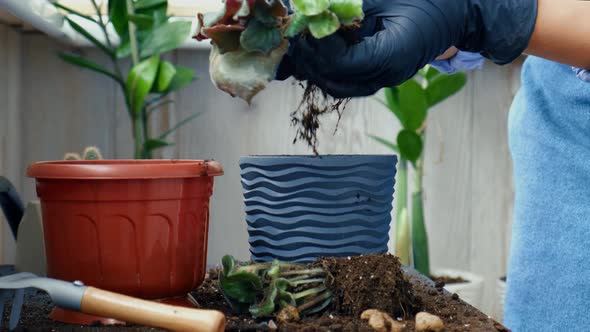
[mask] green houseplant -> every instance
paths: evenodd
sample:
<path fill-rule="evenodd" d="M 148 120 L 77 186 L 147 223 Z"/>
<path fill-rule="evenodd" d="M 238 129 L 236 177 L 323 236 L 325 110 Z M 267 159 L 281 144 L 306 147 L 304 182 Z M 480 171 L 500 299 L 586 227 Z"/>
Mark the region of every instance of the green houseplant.
<path fill-rule="evenodd" d="M 445 100 L 462 89 L 466 82 L 466 77 L 464 73 L 458 73 L 451 75 L 443 75 L 433 67 L 428 66 L 423 69 L 412 79 L 396 87 L 384 88 L 385 100 L 381 102 L 392 112 L 399 121 L 402 127 L 397 136 L 396 142 L 391 142 L 381 137 L 370 136 L 375 140 L 391 149 L 401 156 L 398 164 L 397 183 L 396 245 L 395 252 L 402 262 L 408 265 L 412 263 L 418 271 L 425 275 L 430 276 L 430 266 L 428 248 L 428 238 L 424 222 L 423 201 L 423 190 L 424 144 L 427 133 L 427 119 L 429 110 L 434 106 Z M 414 167 L 414 177 L 411 189 L 408 180 L 408 166 Z M 408 203 L 408 190 L 411 190 L 411 199 Z"/>
<path fill-rule="evenodd" d="M 73 65 L 87 69 L 106 76 L 115 81 L 120 88 L 125 100 L 125 105 L 132 124 L 132 134 L 134 142 L 134 158 L 139 159 L 151 159 L 154 150 L 171 145 L 167 138 L 177 129 L 196 117 L 198 113 L 191 115 L 163 133 L 154 134 L 150 132 L 150 116 L 160 108 L 171 102 L 167 97 L 172 93 L 185 87 L 196 79 L 194 72 L 189 68 L 178 66 L 161 59 L 161 54 L 175 49 L 191 35 L 191 21 L 171 21 L 167 14 L 167 0 L 108 0 L 108 20 L 102 16 L 100 6 L 96 0 L 89 0 L 96 11 L 96 15 L 89 16 L 57 3 L 56 7 L 82 20 L 90 21 L 98 26 L 104 35 L 105 43 L 99 40 L 70 17 L 64 17 L 70 26 L 105 54 L 112 64 L 113 68 L 109 69 L 83 56 L 70 53 L 59 53 L 60 58 Z M 117 47 L 107 31 L 111 24 L 121 42 Z M 127 66 L 130 60 L 131 65 Z"/>

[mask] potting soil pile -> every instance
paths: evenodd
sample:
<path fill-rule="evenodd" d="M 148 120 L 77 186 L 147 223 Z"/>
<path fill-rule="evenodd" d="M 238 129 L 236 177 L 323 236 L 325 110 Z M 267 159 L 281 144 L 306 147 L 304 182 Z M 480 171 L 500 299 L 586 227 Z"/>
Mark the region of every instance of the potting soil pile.
<path fill-rule="evenodd" d="M 326 272 L 326 285 L 332 292 L 334 297 L 330 306 L 320 314 L 293 321 L 281 322 L 274 317 L 254 319 L 247 315 L 234 315 L 218 286 L 219 269 L 211 270 L 202 286 L 190 294 L 202 308 L 221 310 L 226 314 L 228 331 L 379 331 L 416 331 L 416 316 L 425 317 L 426 313 L 437 316 L 443 325 L 442 331 L 509 331 L 501 325 L 474 308 L 461 301 L 457 295 L 445 292 L 439 283 L 435 287 L 434 283 L 414 272 L 404 272 L 397 258 L 389 254 L 352 257 L 321 259 L 311 265 L 315 267 L 322 267 Z M 29 296 L 23 308 L 23 315 L 18 331 L 79 331 L 159 331 L 155 329 L 137 326 L 89 327 L 82 327 L 52 322 L 46 317 L 51 308 L 51 302 L 46 295 L 40 293 Z M 379 314 L 383 326 L 380 330 L 374 326 L 375 321 L 370 318 L 375 313 Z M 5 322 L 9 311 L 5 310 Z"/>

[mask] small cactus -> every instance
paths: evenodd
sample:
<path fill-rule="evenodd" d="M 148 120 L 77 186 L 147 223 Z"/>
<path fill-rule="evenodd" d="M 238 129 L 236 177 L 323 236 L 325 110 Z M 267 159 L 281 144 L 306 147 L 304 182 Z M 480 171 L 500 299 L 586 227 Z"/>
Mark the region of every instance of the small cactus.
<path fill-rule="evenodd" d="M 99 149 L 96 147 L 92 146 L 90 147 L 86 147 L 83 153 L 83 159 L 86 160 L 99 160 L 103 159 Z"/>
<path fill-rule="evenodd" d="M 68 161 L 83 160 L 99 160 L 103 159 L 99 149 L 96 147 L 92 146 L 90 147 L 86 147 L 82 155 L 83 157 L 80 156 L 80 154 L 71 152 L 65 154 L 64 159 L 64 160 Z"/>

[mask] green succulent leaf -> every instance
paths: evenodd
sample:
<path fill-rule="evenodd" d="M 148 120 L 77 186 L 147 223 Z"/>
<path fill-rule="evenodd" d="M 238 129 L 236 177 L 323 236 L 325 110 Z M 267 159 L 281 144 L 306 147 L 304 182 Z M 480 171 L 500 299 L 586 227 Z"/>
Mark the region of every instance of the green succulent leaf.
<path fill-rule="evenodd" d="M 291 3 L 295 12 L 299 12 L 307 16 L 312 16 L 320 14 L 327 10 L 330 6 L 330 0 L 292 0 Z"/>
<path fill-rule="evenodd" d="M 185 21 L 177 21 L 175 22 L 168 22 L 161 25 L 150 34 L 147 37 L 143 42 L 141 46 L 141 57 L 146 57 L 158 53 L 164 53 L 175 49 L 183 43 L 188 37 L 191 31 L 191 22 Z"/>
<path fill-rule="evenodd" d="M 275 301 L 277 297 L 278 293 L 278 289 L 275 281 L 271 283 L 264 293 L 264 298 L 260 303 L 252 305 L 249 310 L 254 318 L 271 316 L 275 310 L 276 305 Z"/>
<path fill-rule="evenodd" d="M 148 9 L 160 6 L 165 5 L 167 4 L 167 0 L 137 0 L 134 5 L 136 10 L 141 10 Z"/>
<path fill-rule="evenodd" d="M 115 52 L 111 49 L 98 40 L 81 26 L 69 18 L 66 17 L 65 19 L 74 30 L 79 33 L 84 37 L 90 42 L 100 49 L 105 53 L 110 56 L 115 56 Z"/>
<path fill-rule="evenodd" d="M 187 67 L 179 66 L 174 67 L 176 71 L 172 80 L 167 89 L 167 92 L 171 92 L 179 90 L 187 86 L 196 80 L 197 78 L 193 70 Z"/>
<path fill-rule="evenodd" d="M 363 0 L 330 0 L 330 5 L 329 10 L 335 14 L 338 18 L 341 24 L 348 25 L 356 21 L 360 21 L 364 18 L 363 7 Z"/>
<path fill-rule="evenodd" d="M 422 138 L 417 134 L 413 131 L 405 129 L 398 134 L 397 140 L 397 144 L 399 148 L 401 156 L 405 159 L 409 160 L 413 163 L 421 156 L 423 149 L 423 145 Z"/>
<path fill-rule="evenodd" d="M 154 23 L 154 19 L 152 16 L 141 14 L 135 14 L 133 15 L 128 15 L 129 22 L 130 21 L 132 21 L 136 25 L 138 29 L 147 30 L 145 29 L 150 29 L 153 27 Z"/>
<path fill-rule="evenodd" d="M 278 25 L 277 22 L 277 18 L 273 15 L 273 11 L 272 13 L 273 8 L 265 5 L 263 3 L 257 2 L 254 7 L 254 18 L 261 23 L 269 27 L 273 27 Z"/>
<path fill-rule="evenodd" d="M 246 29 L 240 36 L 240 43 L 243 49 L 249 52 L 256 52 L 268 53 L 280 45 L 282 40 L 280 28 L 278 27 L 269 27 L 262 23 L 256 19 L 251 20 Z"/>
<path fill-rule="evenodd" d="M 131 103 L 133 113 L 138 114 L 140 113 L 146 98 L 151 90 L 157 76 L 159 65 L 159 55 L 155 55 L 139 63 L 132 68 L 127 79 L 127 91 L 128 97 Z"/>
<path fill-rule="evenodd" d="M 229 276 L 233 272 L 236 265 L 236 263 L 234 257 L 230 255 L 226 255 L 222 257 L 222 262 L 223 272 L 224 276 Z"/>
<path fill-rule="evenodd" d="M 156 91 L 161 92 L 167 91 L 174 78 L 176 74 L 176 70 L 175 66 L 171 63 L 167 61 L 161 61 L 159 66 L 157 78 Z"/>
<path fill-rule="evenodd" d="M 399 121 L 403 123 L 403 115 L 401 114 L 399 100 L 399 89 L 396 87 L 389 87 L 384 89 L 384 93 L 387 107 L 398 119 Z"/>
<path fill-rule="evenodd" d="M 429 65 L 428 65 L 421 69 L 422 75 L 425 79 L 429 82 L 436 78 L 438 76 L 443 74 L 435 68 Z"/>
<path fill-rule="evenodd" d="M 53 5 L 57 8 L 61 9 L 69 13 L 85 19 L 92 22 L 97 23 L 97 21 L 91 17 L 87 15 L 81 13 L 75 10 L 65 6 L 58 3 L 53 3 Z"/>
<path fill-rule="evenodd" d="M 385 146 L 393 151 L 397 153 L 399 153 L 399 149 L 397 145 L 394 143 L 384 138 L 377 136 L 373 135 L 369 135 L 369 137 L 373 139 L 375 141 Z"/>
<path fill-rule="evenodd" d="M 83 68 L 105 75 L 117 81 L 122 83 L 122 79 L 115 74 L 116 73 L 111 72 L 105 68 L 81 56 L 71 54 L 63 53 L 58 53 L 59 57 L 64 61 L 77 66 Z"/>
<path fill-rule="evenodd" d="M 167 10 L 167 0 L 140 0 L 135 3 L 135 13 L 140 14 L 147 15 L 153 17 L 155 26 L 159 26 L 168 21 Z"/>
<path fill-rule="evenodd" d="M 431 107 L 445 100 L 453 95 L 462 89 L 465 85 L 467 81 L 467 78 L 465 74 L 460 72 L 450 75 L 439 75 L 430 80 L 426 89 L 426 94 L 429 106 Z"/>
<path fill-rule="evenodd" d="M 421 87 L 419 83 L 412 79 L 410 79 L 398 87 L 399 105 L 401 118 L 400 119 L 405 129 L 415 131 L 422 127 L 427 115 L 427 111 L 429 106 L 425 90 Z"/>
<path fill-rule="evenodd" d="M 303 14 L 299 13 L 295 13 L 292 18 L 290 23 L 285 32 L 285 36 L 289 38 L 295 37 L 306 29 L 307 29 L 309 22 L 309 17 Z"/>
<path fill-rule="evenodd" d="M 310 33 L 317 39 L 320 39 L 328 36 L 336 32 L 340 27 L 340 22 L 337 16 L 333 13 L 329 11 L 326 11 L 320 14 L 310 17 L 309 26 Z"/>
<path fill-rule="evenodd" d="M 108 11 L 109 19 L 118 35 L 122 37 L 126 35 L 128 31 L 128 22 L 127 13 L 126 0 L 109 0 L 108 3 Z"/>
<path fill-rule="evenodd" d="M 225 297 L 237 303 L 247 304 L 248 303 L 254 303 L 256 300 L 258 295 L 262 292 L 263 286 L 260 277 L 252 273 L 243 271 L 238 271 L 226 276 L 224 275 L 220 275 L 220 287 Z"/>
<path fill-rule="evenodd" d="M 161 139 L 149 139 L 144 142 L 144 150 L 148 151 L 152 151 L 157 149 L 160 148 L 170 146 L 174 144 Z"/>

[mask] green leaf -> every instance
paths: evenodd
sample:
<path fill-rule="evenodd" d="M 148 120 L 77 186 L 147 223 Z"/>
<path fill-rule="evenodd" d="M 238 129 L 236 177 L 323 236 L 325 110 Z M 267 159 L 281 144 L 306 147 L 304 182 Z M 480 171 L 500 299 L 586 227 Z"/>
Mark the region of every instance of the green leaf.
<path fill-rule="evenodd" d="M 81 13 L 75 10 L 68 7 L 62 5 L 58 3 L 53 3 L 53 5 L 57 8 L 61 9 L 69 13 L 85 19 L 94 23 L 99 23 L 91 17 L 87 15 Z"/>
<path fill-rule="evenodd" d="M 389 110 L 402 122 L 403 115 L 401 114 L 399 102 L 399 91 L 397 87 L 390 87 L 384 89 L 384 92 L 386 100 L 386 104 Z"/>
<path fill-rule="evenodd" d="M 146 57 L 158 53 L 164 53 L 175 49 L 179 46 L 189 37 L 191 30 L 191 22 L 185 21 L 178 21 L 174 22 L 168 22 L 163 24 L 154 30 L 144 41 L 141 46 L 141 57 Z"/>
<path fill-rule="evenodd" d="M 226 255 L 222 257 L 222 262 L 223 272 L 224 276 L 229 276 L 233 272 L 236 265 L 236 263 L 234 257 L 230 255 Z"/>
<path fill-rule="evenodd" d="M 166 5 L 167 4 L 167 0 L 140 0 L 136 1 L 134 6 L 136 10 L 140 10 L 152 8 L 158 6 Z"/>
<path fill-rule="evenodd" d="M 190 116 L 186 118 L 178 123 L 173 127 L 162 134 L 160 136 L 161 140 L 165 138 L 178 129 L 183 126 L 187 124 L 191 121 L 201 115 L 199 114 L 201 113 L 195 113 Z"/>
<path fill-rule="evenodd" d="M 269 27 L 255 19 L 252 19 L 249 23 L 245 31 L 243 31 L 240 37 L 240 43 L 244 50 L 251 52 L 256 52 L 268 53 L 277 47 L 281 44 L 281 30 L 277 27 Z"/>
<path fill-rule="evenodd" d="M 276 306 L 275 301 L 277 297 L 278 293 L 278 289 L 276 284 L 277 283 L 273 281 L 268 287 L 265 292 L 264 298 L 261 303 L 255 304 L 250 307 L 250 312 L 254 318 L 271 316 L 274 311 Z"/>
<path fill-rule="evenodd" d="M 128 24 L 127 13 L 126 0 L 108 0 L 108 10 L 109 18 L 115 30 L 121 38 L 128 33 Z"/>
<path fill-rule="evenodd" d="M 69 23 L 72 28 L 83 36 L 89 41 L 108 55 L 113 57 L 115 56 L 115 52 L 99 41 L 87 31 L 77 23 L 66 17 L 65 20 Z"/>
<path fill-rule="evenodd" d="M 273 8 L 267 6 L 260 2 L 257 2 L 254 7 L 254 15 L 255 19 L 266 26 L 271 27 L 277 26 L 277 19 L 273 14 Z"/>
<path fill-rule="evenodd" d="M 227 276 L 221 274 L 219 278 L 220 287 L 225 297 L 239 303 L 252 303 L 256 300 L 257 296 L 261 291 L 263 286 L 260 277 L 252 273 L 243 271 L 239 271 Z"/>
<path fill-rule="evenodd" d="M 415 132 L 405 129 L 398 134 L 397 140 L 397 144 L 399 148 L 401 156 L 406 159 L 414 163 L 422 154 L 423 146 L 422 138 Z"/>
<path fill-rule="evenodd" d="M 127 91 L 128 97 L 131 102 L 133 113 L 138 114 L 141 112 L 145 99 L 149 93 L 155 81 L 158 72 L 159 62 L 159 57 L 155 55 L 139 63 L 132 68 L 127 79 Z"/>
<path fill-rule="evenodd" d="M 167 91 L 173 79 L 176 74 L 176 70 L 175 66 L 171 63 L 166 61 L 161 61 L 160 64 L 157 77 L 157 91 L 162 92 Z"/>
<path fill-rule="evenodd" d="M 71 54 L 61 53 L 61 52 L 57 55 L 64 61 L 77 66 L 94 71 L 95 72 L 100 73 L 109 77 L 117 81 L 118 82 L 123 83 L 121 78 L 116 75 L 116 74 L 109 71 L 103 67 L 81 56 Z"/>
<path fill-rule="evenodd" d="M 320 39 L 328 36 L 336 32 L 340 27 L 340 22 L 337 16 L 333 13 L 329 11 L 325 11 L 324 13 L 314 16 L 310 17 L 309 28 L 310 32 L 315 39 Z"/>
<path fill-rule="evenodd" d="M 144 142 L 144 150 L 147 151 L 151 151 L 160 148 L 173 145 L 173 143 L 165 141 L 166 140 L 156 139 L 149 139 Z"/>
<path fill-rule="evenodd" d="M 143 0 L 135 3 L 135 13 L 140 14 L 147 15 L 153 17 L 154 21 L 154 26 L 159 26 L 167 22 L 169 18 L 167 15 L 167 1 L 157 0 Z"/>
<path fill-rule="evenodd" d="M 467 78 L 465 74 L 460 72 L 450 75 L 440 75 L 431 80 L 428 85 L 426 89 L 426 93 L 429 106 L 431 107 L 445 100 L 459 91 L 464 87 L 467 81 Z"/>
<path fill-rule="evenodd" d="M 172 81 L 168 87 L 167 92 L 177 91 L 187 86 L 196 80 L 197 78 L 192 69 L 186 67 L 180 66 L 175 66 L 176 72 L 174 76 Z"/>
<path fill-rule="evenodd" d="M 152 16 L 141 14 L 135 14 L 133 15 L 128 15 L 128 19 L 134 23 L 137 27 L 139 29 L 143 30 L 150 29 L 153 27 L 154 23 L 154 19 Z"/>
<path fill-rule="evenodd" d="M 127 38 L 122 40 L 119 46 L 116 51 L 116 57 L 119 58 L 123 58 L 127 57 L 131 55 L 131 46 L 129 38 L 127 37 Z"/>
<path fill-rule="evenodd" d="M 291 21 L 285 32 L 285 36 L 289 38 L 290 38 L 294 37 L 302 32 L 308 27 L 309 21 L 309 17 L 299 13 L 295 13 L 293 16 Z"/>
<path fill-rule="evenodd" d="M 428 65 L 424 67 L 426 68 L 421 69 L 424 71 L 424 77 L 427 81 L 431 81 L 432 80 L 438 76 L 443 74 L 434 67 Z"/>
<path fill-rule="evenodd" d="M 375 141 L 387 147 L 397 153 L 399 153 L 399 149 L 396 144 L 385 139 L 381 137 L 373 135 L 369 135 L 369 137 L 373 139 Z"/>
<path fill-rule="evenodd" d="M 295 12 L 299 12 L 307 16 L 311 16 L 318 15 L 322 13 L 328 9 L 330 5 L 330 0 L 292 0 L 291 3 Z"/>
<path fill-rule="evenodd" d="M 427 115 L 428 103 L 426 93 L 419 83 L 412 79 L 410 79 L 398 87 L 398 91 L 401 121 L 405 129 L 408 129 L 414 131 L 422 127 Z"/>
<path fill-rule="evenodd" d="M 360 21 L 364 18 L 363 7 L 363 0 L 330 0 L 330 5 L 329 9 L 337 16 L 341 24 L 348 25 L 356 21 Z"/>

